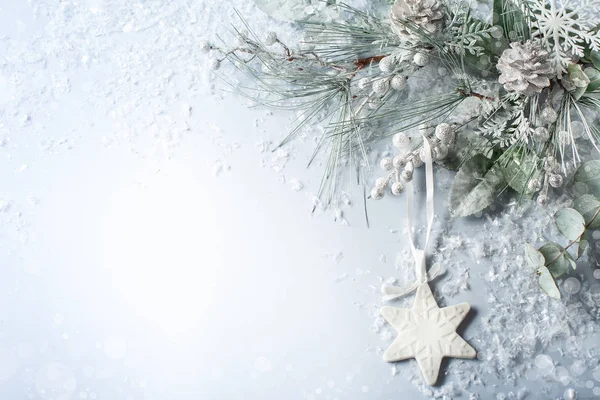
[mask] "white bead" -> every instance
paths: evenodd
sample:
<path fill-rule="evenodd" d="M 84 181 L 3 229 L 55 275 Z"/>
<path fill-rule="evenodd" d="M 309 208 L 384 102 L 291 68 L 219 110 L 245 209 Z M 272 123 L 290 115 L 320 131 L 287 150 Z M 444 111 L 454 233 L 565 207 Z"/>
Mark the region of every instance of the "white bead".
<path fill-rule="evenodd" d="M 413 58 L 413 62 L 418 66 L 422 67 L 426 66 L 429 62 L 429 55 L 425 53 L 420 53 L 420 52 L 415 54 Z"/>
<path fill-rule="evenodd" d="M 358 85 L 359 89 L 363 90 L 370 86 L 370 79 L 365 77 L 358 80 Z"/>
<path fill-rule="evenodd" d="M 394 70 L 395 66 L 395 61 L 393 57 L 389 56 L 380 60 L 379 64 L 379 68 L 382 72 L 387 73 L 391 72 Z"/>
<path fill-rule="evenodd" d="M 403 156 L 399 155 L 397 156 L 395 156 L 393 160 L 393 164 L 394 168 L 399 169 L 403 168 L 406 164 L 406 160 Z"/>
<path fill-rule="evenodd" d="M 407 78 L 404 76 L 399 75 L 395 75 L 391 80 L 391 87 L 395 90 L 399 91 L 404 89 L 407 85 Z"/>
<path fill-rule="evenodd" d="M 409 182 L 412 180 L 413 176 L 413 172 L 405 169 L 405 170 L 402 171 L 401 175 L 401 179 L 405 181 L 405 182 Z"/>
<path fill-rule="evenodd" d="M 380 166 L 382 170 L 387 171 L 391 170 L 393 167 L 393 162 L 391 158 L 389 157 L 383 157 L 380 162 Z"/>
<path fill-rule="evenodd" d="M 278 39 L 276 32 L 270 31 L 266 34 L 264 41 L 264 42 L 266 46 L 270 46 L 276 43 Z"/>
<path fill-rule="evenodd" d="M 408 161 L 406 164 L 405 168 L 404 168 L 405 170 L 413 172 L 414 170 L 414 165 L 412 161 Z"/>
<path fill-rule="evenodd" d="M 200 43 L 200 50 L 205 53 L 209 52 L 212 48 L 210 43 L 209 42 L 205 40 L 201 40 Z"/>
<path fill-rule="evenodd" d="M 537 203 L 541 205 L 545 205 L 547 203 L 548 199 L 547 195 L 541 194 L 537 197 Z"/>
<path fill-rule="evenodd" d="M 392 194 L 397 195 L 401 194 L 404 190 L 404 184 L 401 182 L 394 182 L 391 186 L 391 190 Z"/>
<path fill-rule="evenodd" d="M 377 200 L 381 199 L 384 195 L 385 192 L 380 188 L 374 187 L 371 190 L 370 194 L 372 199 Z"/>
<path fill-rule="evenodd" d="M 376 179 L 374 187 L 381 189 L 383 189 L 387 188 L 388 184 L 388 179 L 381 177 Z"/>
<path fill-rule="evenodd" d="M 437 125 L 435 129 L 435 135 L 441 142 L 445 143 L 449 143 L 451 142 L 453 137 L 454 131 L 451 125 L 447 123 L 442 123 L 438 125 Z"/>
<path fill-rule="evenodd" d="M 552 187 L 557 188 L 561 187 L 563 184 L 563 176 L 559 174 L 551 174 L 549 178 L 549 183 Z"/>
<path fill-rule="evenodd" d="M 386 79 L 378 79 L 373 82 L 373 90 L 374 92 L 379 94 L 383 94 L 389 90 L 389 85 L 390 87 L 389 81 Z"/>
<path fill-rule="evenodd" d="M 552 108 L 553 107 L 548 106 L 541 111 L 541 116 L 540 114 L 542 121 L 546 124 L 551 124 L 557 121 L 558 115 L 556 111 Z"/>
<path fill-rule="evenodd" d="M 214 58 L 210 60 L 209 61 L 209 68 L 212 70 L 217 70 L 220 68 L 221 64 L 220 60 Z"/>
<path fill-rule="evenodd" d="M 409 148 L 411 143 L 411 138 L 404 133 L 400 132 L 395 134 L 392 139 L 394 146 L 401 150 L 405 150 Z"/>
<path fill-rule="evenodd" d="M 548 140 L 550 136 L 547 128 L 546 128 L 542 126 L 541 127 L 537 127 L 534 131 L 533 135 L 535 140 L 541 143 L 548 141 Z"/>

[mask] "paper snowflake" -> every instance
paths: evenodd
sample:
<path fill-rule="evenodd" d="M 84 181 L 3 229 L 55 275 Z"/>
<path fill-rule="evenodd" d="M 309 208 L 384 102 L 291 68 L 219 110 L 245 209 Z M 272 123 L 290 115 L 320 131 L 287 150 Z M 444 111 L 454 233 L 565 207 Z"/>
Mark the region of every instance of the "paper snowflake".
<path fill-rule="evenodd" d="M 600 34 L 591 32 L 600 21 L 600 0 L 561 0 L 530 0 L 525 3 L 532 16 L 532 36 L 540 40 L 550 53 L 550 60 L 556 72 L 560 76 L 564 73 L 573 56 L 583 57 L 586 45 L 593 50 L 600 51 Z"/>

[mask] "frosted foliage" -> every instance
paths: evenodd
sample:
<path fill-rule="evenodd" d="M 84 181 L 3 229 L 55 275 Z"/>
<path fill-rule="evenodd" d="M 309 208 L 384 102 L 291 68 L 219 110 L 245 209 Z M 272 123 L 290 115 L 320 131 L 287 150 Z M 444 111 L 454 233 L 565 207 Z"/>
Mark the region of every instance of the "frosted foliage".
<path fill-rule="evenodd" d="M 558 74 L 566 73 L 566 68 L 574 56 L 580 57 L 584 56 L 584 50 L 587 44 L 592 50 L 600 51 L 600 35 L 590 32 L 600 21 L 598 14 L 600 10 L 600 0 L 566 0 L 562 1 L 552 0 L 533 0 L 528 3 L 536 19 L 532 27 L 532 36 L 541 40 L 543 44 L 550 53 L 550 61 Z"/>

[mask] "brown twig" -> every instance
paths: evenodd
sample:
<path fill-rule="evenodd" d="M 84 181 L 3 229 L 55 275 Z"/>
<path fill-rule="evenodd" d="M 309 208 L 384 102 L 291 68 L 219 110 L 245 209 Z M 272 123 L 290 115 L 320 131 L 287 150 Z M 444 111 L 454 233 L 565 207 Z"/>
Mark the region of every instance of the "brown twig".
<path fill-rule="evenodd" d="M 475 97 L 481 100 L 487 100 L 491 101 L 495 100 L 494 98 L 480 94 L 480 93 L 470 91 L 468 92 L 463 89 L 457 89 L 460 95 L 461 94 L 463 96 L 468 97 L 470 96 Z"/>
<path fill-rule="evenodd" d="M 356 71 L 360 70 L 364 68 L 370 64 L 374 62 L 378 62 L 382 60 L 382 59 L 386 57 L 385 55 L 377 55 L 379 56 L 375 56 L 363 58 L 356 60 L 354 63 L 356 67 Z"/>
<path fill-rule="evenodd" d="M 286 54 L 287 60 L 288 61 L 293 61 L 294 59 L 289 48 L 282 42 L 278 39 L 275 41 L 280 44 L 283 48 Z"/>

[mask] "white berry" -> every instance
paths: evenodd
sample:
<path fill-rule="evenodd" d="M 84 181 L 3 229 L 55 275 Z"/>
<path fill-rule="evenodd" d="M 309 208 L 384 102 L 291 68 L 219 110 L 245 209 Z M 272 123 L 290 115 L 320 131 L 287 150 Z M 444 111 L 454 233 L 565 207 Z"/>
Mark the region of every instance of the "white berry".
<path fill-rule="evenodd" d="M 534 131 L 533 135 L 535 140 L 541 143 L 548 141 L 550 136 L 547 128 L 543 127 L 537 127 Z"/>
<path fill-rule="evenodd" d="M 395 61 L 393 57 L 389 56 L 380 60 L 379 64 L 379 68 L 382 72 L 387 73 L 391 72 L 394 70 L 395 66 Z"/>
<path fill-rule="evenodd" d="M 395 156 L 393 160 L 393 164 L 394 168 L 399 169 L 403 168 L 406 164 L 406 160 L 403 156 L 399 155 L 397 156 Z"/>
<path fill-rule="evenodd" d="M 374 92 L 379 94 L 383 94 L 389 90 L 390 85 L 388 80 L 386 79 L 379 79 L 373 82 L 373 90 Z"/>
<path fill-rule="evenodd" d="M 426 66 L 429 62 L 429 56 L 428 54 L 419 52 L 414 55 L 413 60 L 413 61 L 417 66 L 422 67 Z"/>
<path fill-rule="evenodd" d="M 393 162 L 391 158 L 389 157 L 383 157 L 380 162 L 380 166 L 382 170 L 387 171 L 391 170 L 393 167 Z"/>
<path fill-rule="evenodd" d="M 454 134 L 454 131 L 451 125 L 447 123 L 442 123 L 438 125 L 437 125 L 435 129 L 435 135 L 441 142 L 446 143 L 446 144 L 451 142 L 453 138 Z"/>
<path fill-rule="evenodd" d="M 556 111 L 552 108 L 553 107 L 548 106 L 542 110 L 540 117 L 541 116 L 542 121 L 546 124 L 551 124 L 557 121 L 558 115 Z"/>
<path fill-rule="evenodd" d="M 220 68 L 221 64 L 220 60 L 214 58 L 210 60 L 209 61 L 209 68 L 212 70 L 217 70 Z"/>
<path fill-rule="evenodd" d="M 404 89 L 407 85 L 407 78 L 404 76 L 399 75 L 395 75 L 391 80 L 391 87 L 395 90 L 399 91 Z"/>
<path fill-rule="evenodd" d="M 385 192 L 381 188 L 373 187 L 371 190 L 370 194 L 372 199 L 377 200 L 381 199 L 384 195 Z"/>
<path fill-rule="evenodd" d="M 536 178 L 531 178 L 527 184 L 528 190 L 532 192 L 536 192 L 540 190 L 541 188 L 541 184 L 540 180 Z"/>
<path fill-rule="evenodd" d="M 537 203 L 541 205 L 545 205 L 547 203 L 548 199 L 547 195 L 541 194 L 537 197 Z"/>
<path fill-rule="evenodd" d="M 401 182 L 396 182 L 391 185 L 391 190 L 392 194 L 397 195 L 401 194 L 404 190 L 404 184 Z"/>
<path fill-rule="evenodd" d="M 404 133 L 400 132 L 395 134 L 392 139 L 394 146 L 401 150 L 405 150 L 409 148 L 411 143 L 411 138 Z"/>
<path fill-rule="evenodd" d="M 400 178 L 406 182 L 410 182 L 412 180 L 413 176 L 413 172 L 405 169 L 406 170 L 403 170 L 400 176 L 402 177 Z"/>
<path fill-rule="evenodd" d="M 387 188 L 388 184 L 388 180 L 386 178 L 380 177 L 381 178 L 377 178 L 374 185 L 376 188 L 383 189 Z"/>
<path fill-rule="evenodd" d="M 264 39 L 264 42 L 266 46 L 270 46 L 276 43 L 278 39 L 277 35 L 275 32 L 271 31 L 268 31 Z"/>
<path fill-rule="evenodd" d="M 551 174 L 549 178 L 549 183 L 552 187 L 557 188 L 561 187 L 563 184 L 563 176 L 559 174 Z"/>
<path fill-rule="evenodd" d="M 370 85 L 370 79 L 365 77 L 358 80 L 358 85 L 359 89 L 364 90 Z"/>
<path fill-rule="evenodd" d="M 211 44 L 207 41 L 205 40 L 201 40 L 200 43 L 200 49 L 201 51 L 206 53 L 210 51 L 212 48 Z"/>

